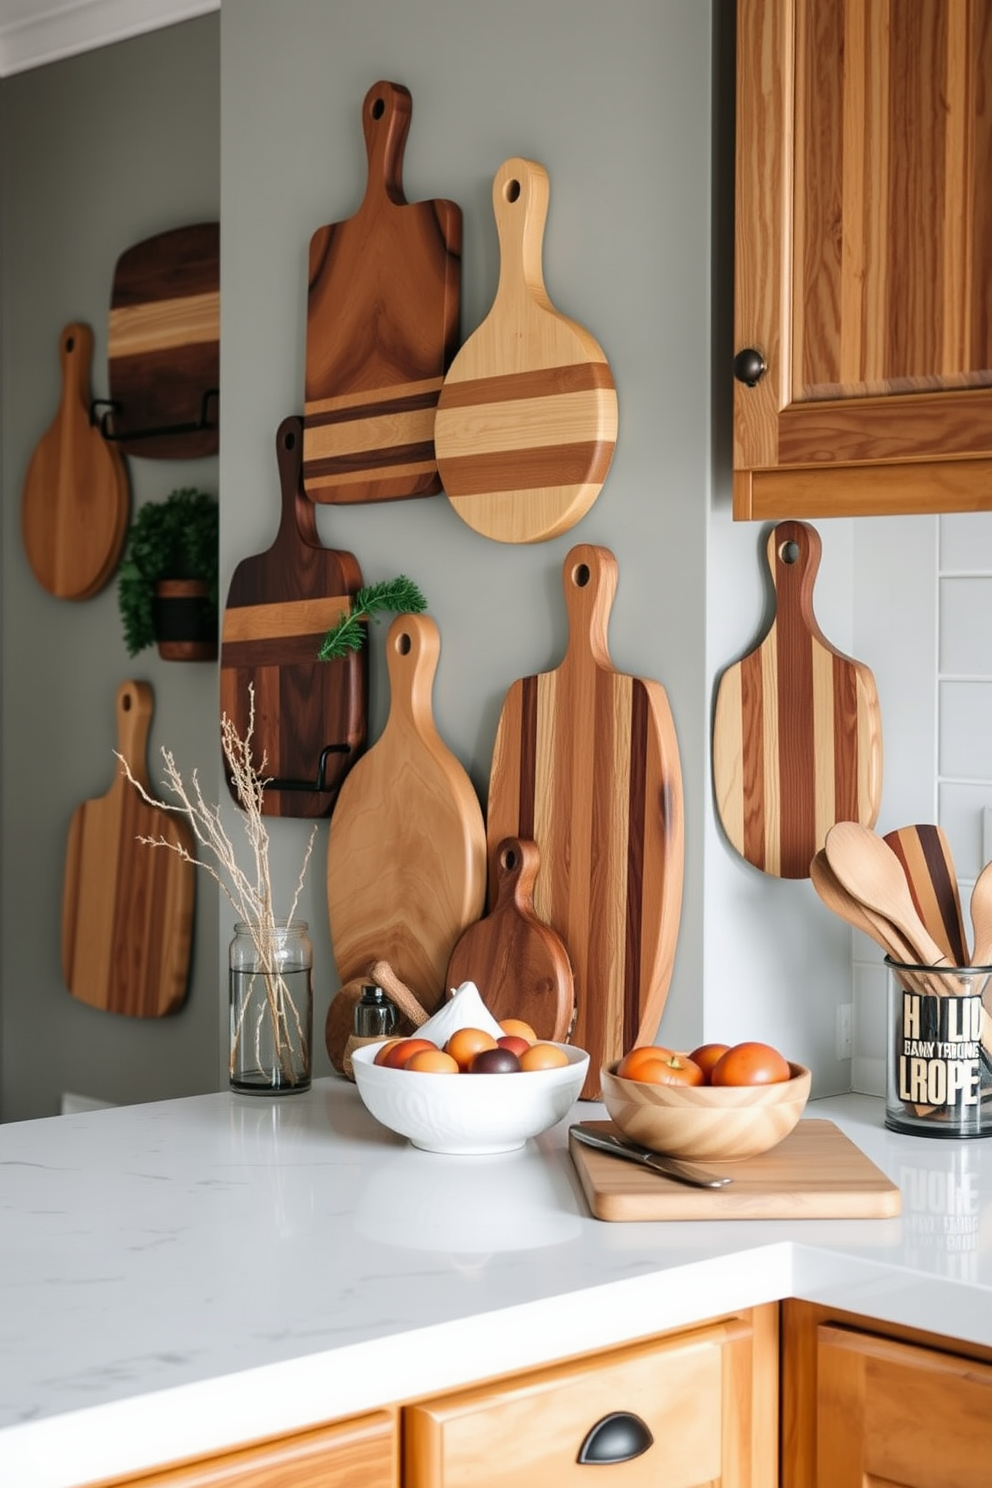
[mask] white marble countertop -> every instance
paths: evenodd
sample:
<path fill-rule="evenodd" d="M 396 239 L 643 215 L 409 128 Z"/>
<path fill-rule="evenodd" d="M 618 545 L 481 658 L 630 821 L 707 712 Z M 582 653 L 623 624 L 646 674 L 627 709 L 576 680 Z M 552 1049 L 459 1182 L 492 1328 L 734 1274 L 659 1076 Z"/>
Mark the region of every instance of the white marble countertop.
<path fill-rule="evenodd" d="M 882 1220 L 607 1223 L 591 1218 L 567 1152 L 568 1121 L 606 1114 L 588 1103 L 520 1152 L 479 1160 L 420 1153 L 373 1122 L 347 1081 L 320 1079 L 309 1094 L 274 1100 L 220 1094 L 0 1126 L 0 1482 L 7 1488 L 63 1488 L 206 1452 L 692 1322 L 735 1308 L 795 1295 L 976 1342 L 992 1343 L 992 1144 L 900 1136 L 884 1130 L 882 1101 L 852 1095 L 812 1103 L 806 1114 L 832 1119 L 901 1187 L 902 1217 Z"/>

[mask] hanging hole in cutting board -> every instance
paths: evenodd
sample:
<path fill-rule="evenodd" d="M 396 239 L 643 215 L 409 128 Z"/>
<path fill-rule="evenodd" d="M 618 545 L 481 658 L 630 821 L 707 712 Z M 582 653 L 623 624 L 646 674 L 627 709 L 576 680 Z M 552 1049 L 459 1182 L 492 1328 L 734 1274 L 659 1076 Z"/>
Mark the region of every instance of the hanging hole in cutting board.
<path fill-rule="evenodd" d="M 377 120 L 381 118 L 385 111 L 385 103 L 383 99 L 377 98 L 374 102 L 371 109 L 372 119 Z"/>
<path fill-rule="evenodd" d="M 517 854 L 512 848 L 508 848 L 503 851 L 500 857 L 501 866 L 507 871 L 511 871 L 516 867 L 517 861 Z"/>
<path fill-rule="evenodd" d="M 509 203 L 514 203 L 519 199 L 521 192 L 520 181 L 514 178 L 508 181 L 504 188 L 504 199 Z"/>
<path fill-rule="evenodd" d="M 396 640 L 396 652 L 404 657 L 410 653 L 412 642 L 409 634 L 405 632 L 399 635 Z"/>
<path fill-rule="evenodd" d="M 575 586 L 579 588 L 583 588 L 587 586 L 590 580 L 590 570 L 588 565 L 584 563 L 580 563 L 572 570 L 572 580 Z"/>
<path fill-rule="evenodd" d="M 790 540 L 783 543 L 779 549 L 779 557 L 782 562 L 791 565 L 797 562 L 800 557 L 800 548 L 797 542 Z"/>

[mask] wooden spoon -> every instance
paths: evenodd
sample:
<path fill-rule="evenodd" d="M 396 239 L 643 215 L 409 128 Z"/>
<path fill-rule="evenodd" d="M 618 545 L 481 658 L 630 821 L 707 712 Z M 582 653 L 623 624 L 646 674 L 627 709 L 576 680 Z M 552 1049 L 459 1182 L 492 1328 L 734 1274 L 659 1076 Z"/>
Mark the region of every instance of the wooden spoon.
<path fill-rule="evenodd" d="M 827 860 L 838 882 L 868 910 L 882 915 L 914 954 L 912 959 L 920 965 L 945 966 L 951 964 L 917 913 L 901 862 L 884 840 L 869 829 L 855 822 L 839 822 L 828 830 L 824 846 Z"/>
<path fill-rule="evenodd" d="M 894 962 L 912 965 L 916 960 L 916 954 L 892 924 L 882 916 L 869 909 L 839 883 L 827 859 L 825 852 L 822 848 L 814 856 L 810 865 L 811 882 L 824 903 L 838 916 L 874 940 Z M 899 979 L 908 990 L 927 991 L 927 987 L 909 973 L 899 972 Z"/>
<path fill-rule="evenodd" d="M 972 964 L 976 966 L 992 965 L 992 861 L 982 869 L 973 887 L 970 903 L 970 909 L 974 938 L 972 957 Z"/>
<path fill-rule="evenodd" d="M 954 966 L 963 966 L 969 963 L 967 940 L 963 924 L 956 872 L 948 840 L 940 827 L 933 824 L 916 824 L 887 832 L 882 839 L 893 851 L 902 865 L 914 904 L 924 924 Z"/>

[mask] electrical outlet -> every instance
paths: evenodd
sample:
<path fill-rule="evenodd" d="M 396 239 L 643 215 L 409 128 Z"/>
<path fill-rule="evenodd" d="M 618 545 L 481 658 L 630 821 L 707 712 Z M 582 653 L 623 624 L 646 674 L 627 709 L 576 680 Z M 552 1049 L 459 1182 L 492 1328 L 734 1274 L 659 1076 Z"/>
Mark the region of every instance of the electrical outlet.
<path fill-rule="evenodd" d="M 839 1005 L 836 1011 L 836 1059 L 845 1060 L 852 1058 L 852 1021 L 853 1007 L 851 1003 Z"/>

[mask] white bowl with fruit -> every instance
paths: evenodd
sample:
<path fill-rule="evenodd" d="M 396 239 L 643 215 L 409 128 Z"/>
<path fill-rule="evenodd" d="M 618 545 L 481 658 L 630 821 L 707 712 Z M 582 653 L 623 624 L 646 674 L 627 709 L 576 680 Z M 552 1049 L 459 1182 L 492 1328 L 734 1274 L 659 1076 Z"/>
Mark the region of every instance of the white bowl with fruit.
<path fill-rule="evenodd" d="M 808 1103 L 811 1081 L 810 1071 L 766 1044 L 750 1041 L 735 1045 L 706 1044 L 688 1054 L 653 1045 L 639 1046 L 602 1071 L 602 1099 L 612 1120 L 623 1135 L 659 1153 L 689 1160 L 724 1163 L 756 1156 L 773 1148 L 793 1130 Z"/>
<path fill-rule="evenodd" d="M 352 1053 L 355 1082 L 362 1101 L 376 1120 L 424 1151 L 454 1155 L 483 1155 L 510 1152 L 563 1119 L 577 1099 L 588 1069 L 589 1053 L 570 1045 L 537 1039 L 530 1027 L 514 1019 L 498 1024 L 483 1006 L 473 984 L 466 984 L 444 1008 L 411 1038 L 361 1046 Z"/>

